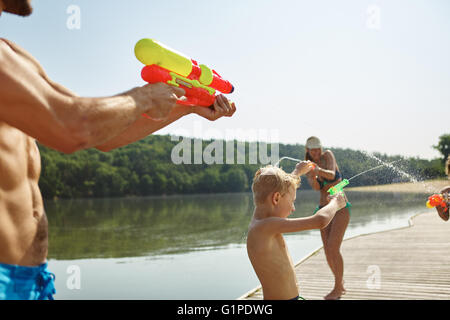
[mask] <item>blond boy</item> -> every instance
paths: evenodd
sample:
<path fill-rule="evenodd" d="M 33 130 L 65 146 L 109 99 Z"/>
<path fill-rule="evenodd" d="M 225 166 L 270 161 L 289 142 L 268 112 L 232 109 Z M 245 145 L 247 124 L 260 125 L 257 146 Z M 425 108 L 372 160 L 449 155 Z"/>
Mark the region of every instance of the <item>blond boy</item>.
<path fill-rule="evenodd" d="M 291 219 L 287 218 L 295 209 L 294 202 L 296 198 L 296 190 L 300 184 L 300 176 L 307 173 L 310 169 L 308 162 L 304 161 L 299 163 L 292 174 L 288 174 L 278 167 L 269 166 L 259 169 L 254 176 L 252 188 L 255 207 L 253 216 L 249 227 L 247 239 L 247 253 L 262 286 L 264 299 L 275 300 L 299 300 L 299 292 L 294 267 L 283 237 L 282 233 L 297 232 L 305 230 L 325 228 L 333 218 L 336 212 L 345 206 L 346 202 L 342 195 L 333 196 L 328 204 L 313 215 L 308 217 Z"/>

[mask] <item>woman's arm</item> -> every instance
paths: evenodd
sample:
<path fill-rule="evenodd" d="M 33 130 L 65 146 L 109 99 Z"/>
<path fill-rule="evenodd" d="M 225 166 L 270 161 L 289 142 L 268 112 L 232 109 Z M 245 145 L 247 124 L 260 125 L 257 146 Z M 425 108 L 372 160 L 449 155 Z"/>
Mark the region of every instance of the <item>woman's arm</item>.
<path fill-rule="evenodd" d="M 314 190 L 320 190 L 320 186 L 316 178 L 316 174 L 314 174 L 314 170 L 312 165 L 314 163 L 312 162 L 308 160 L 309 161 L 302 161 L 296 164 L 296 168 L 294 170 L 291 174 L 298 176 L 306 175 L 308 182 Z M 315 168 L 318 166 L 316 165 L 314 167 Z"/>
<path fill-rule="evenodd" d="M 317 177 L 321 177 L 327 180 L 335 180 L 335 174 L 337 165 L 333 153 L 328 149 L 323 155 L 323 169 L 316 164 L 312 170 L 306 174 L 307 179 L 312 188 L 317 191 L 321 189 L 318 180 L 317 182 Z"/>
<path fill-rule="evenodd" d="M 310 161 L 299 161 L 301 162 L 297 163 L 295 168 L 291 174 L 295 175 L 299 177 L 306 174 L 312 170 L 312 162 Z"/>
<path fill-rule="evenodd" d="M 330 150 L 328 150 L 324 152 L 323 157 L 324 163 L 323 168 L 321 168 L 317 166 L 315 171 L 316 171 L 317 176 L 321 177 L 327 180 L 334 180 L 335 178 L 335 174 L 337 166 L 335 158 L 333 154 Z"/>
<path fill-rule="evenodd" d="M 321 189 L 320 186 L 319 182 L 317 181 L 317 177 L 313 170 L 307 174 L 306 175 L 308 182 L 312 188 L 312 189 L 317 191 Z"/>

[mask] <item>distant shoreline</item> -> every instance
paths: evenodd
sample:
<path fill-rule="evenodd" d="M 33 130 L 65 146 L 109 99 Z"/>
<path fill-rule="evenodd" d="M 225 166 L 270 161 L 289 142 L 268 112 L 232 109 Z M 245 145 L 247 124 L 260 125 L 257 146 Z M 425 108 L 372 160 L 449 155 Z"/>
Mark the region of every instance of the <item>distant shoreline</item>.
<path fill-rule="evenodd" d="M 390 192 L 413 193 L 436 193 L 446 186 L 450 185 L 450 180 L 446 179 L 436 179 L 430 180 L 420 181 L 415 183 L 411 182 L 405 183 L 395 183 L 383 185 L 366 186 L 354 187 L 348 187 L 344 190 L 350 191 L 361 192 L 375 191 L 382 192 Z"/>

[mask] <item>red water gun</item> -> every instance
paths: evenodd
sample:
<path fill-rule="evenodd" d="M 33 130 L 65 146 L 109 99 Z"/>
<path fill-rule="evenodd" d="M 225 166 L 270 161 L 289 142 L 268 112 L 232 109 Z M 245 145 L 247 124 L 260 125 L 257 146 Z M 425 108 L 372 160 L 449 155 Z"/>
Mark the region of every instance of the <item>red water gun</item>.
<path fill-rule="evenodd" d="M 209 107 L 213 105 L 216 97 L 216 90 L 226 94 L 234 92 L 234 88 L 230 82 L 222 78 L 217 72 L 202 64 L 199 65 L 196 61 L 181 54 L 152 39 L 140 39 L 135 46 L 135 54 L 138 60 L 142 62 L 145 66 L 142 70 L 141 75 L 143 80 L 149 83 L 163 82 L 173 86 L 180 87 L 185 90 L 186 100 L 180 100 L 176 103 L 190 106 L 200 106 Z"/>
<path fill-rule="evenodd" d="M 433 195 L 429 197 L 427 203 L 426 201 L 426 206 L 429 208 L 434 208 L 432 207 L 440 206 L 446 210 L 448 208 L 447 204 L 448 200 L 448 195 L 438 194 L 433 194 Z"/>

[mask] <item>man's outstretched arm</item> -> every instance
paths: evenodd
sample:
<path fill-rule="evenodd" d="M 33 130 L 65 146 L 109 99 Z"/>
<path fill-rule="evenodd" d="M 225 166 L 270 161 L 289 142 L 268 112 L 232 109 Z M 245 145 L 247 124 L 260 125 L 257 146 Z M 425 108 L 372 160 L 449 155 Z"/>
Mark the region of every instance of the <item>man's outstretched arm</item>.
<path fill-rule="evenodd" d="M 18 46 L 4 39 L 0 39 L 0 120 L 15 127 L 44 144 L 57 150 L 69 153 L 80 149 L 98 146 L 123 132 L 140 118 L 142 113 L 146 113 L 157 119 L 165 119 L 176 104 L 177 99 L 184 94 L 183 90 L 163 84 L 148 85 L 130 90 L 122 94 L 110 97 L 98 98 L 87 98 L 79 97 L 65 88 L 49 80 L 39 63 L 29 54 Z"/>
<path fill-rule="evenodd" d="M 95 147 L 98 149 L 105 152 L 128 144 L 141 139 L 151 134 L 175 121 L 184 116 L 189 114 L 194 113 L 212 121 L 224 116 L 227 117 L 231 117 L 236 110 L 235 104 L 230 102 L 229 100 L 222 95 L 219 95 L 211 108 L 199 107 L 189 107 L 182 105 L 178 105 L 174 107 L 167 118 L 159 121 L 141 117 L 132 125 L 127 128 L 124 132 L 103 144 Z"/>

